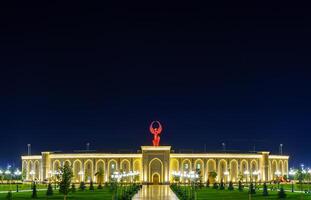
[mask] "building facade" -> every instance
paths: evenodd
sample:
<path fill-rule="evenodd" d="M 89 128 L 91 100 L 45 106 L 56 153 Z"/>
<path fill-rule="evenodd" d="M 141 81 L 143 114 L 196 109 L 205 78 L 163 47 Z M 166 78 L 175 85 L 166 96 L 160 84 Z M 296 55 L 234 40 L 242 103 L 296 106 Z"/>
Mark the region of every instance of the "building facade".
<path fill-rule="evenodd" d="M 203 182 L 206 182 L 212 172 L 217 172 L 216 181 L 220 180 L 237 182 L 238 180 L 249 181 L 253 180 L 262 181 L 270 181 L 288 174 L 288 164 L 289 156 L 283 155 L 272 155 L 268 152 L 248 153 L 175 153 L 171 150 L 171 146 L 142 146 L 138 153 L 125 154 L 117 153 L 77 153 L 67 154 L 48 152 L 43 152 L 39 155 L 22 156 L 22 168 L 25 181 L 31 181 L 35 180 L 42 181 L 52 179 L 58 175 L 60 167 L 66 164 L 72 167 L 75 182 L 90 181 L 97 182 L 98 180 L 96 173 L 101 169 L 103 173 L 103 181 L 108 182 L 112 180 L 114 174 L 136 174 L 135 181 L 148 184 L 168 184 L 174 181 L 176 174 L 181 182 L 187 182 L 191 174 L 195 171 Z M 127 181 L 134 181 L 133 177 Z"/>

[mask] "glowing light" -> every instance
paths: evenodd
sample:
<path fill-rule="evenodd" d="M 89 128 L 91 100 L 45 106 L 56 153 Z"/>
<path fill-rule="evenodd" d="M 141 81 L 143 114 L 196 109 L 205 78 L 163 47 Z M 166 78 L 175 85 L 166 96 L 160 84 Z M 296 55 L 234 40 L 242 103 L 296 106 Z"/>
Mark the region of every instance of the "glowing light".
<path fill-rule="evenodd" d="M 17 176 L 21 175 L 21 171 L 18 169 L 13 173 Z"/>

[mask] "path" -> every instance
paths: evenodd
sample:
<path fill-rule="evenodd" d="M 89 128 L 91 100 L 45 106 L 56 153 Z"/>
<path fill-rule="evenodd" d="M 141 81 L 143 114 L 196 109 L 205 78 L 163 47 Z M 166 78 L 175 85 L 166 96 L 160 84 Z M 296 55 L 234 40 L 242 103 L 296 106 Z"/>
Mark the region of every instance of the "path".
<path fill-rule="evenodd" d="M 168 185 L 148 185 L 150 186 L 144 185 L 140 191 L 131 199 L 134 200 L 178 200 L 178 199 L 174 193 L 170 188 Z"/>

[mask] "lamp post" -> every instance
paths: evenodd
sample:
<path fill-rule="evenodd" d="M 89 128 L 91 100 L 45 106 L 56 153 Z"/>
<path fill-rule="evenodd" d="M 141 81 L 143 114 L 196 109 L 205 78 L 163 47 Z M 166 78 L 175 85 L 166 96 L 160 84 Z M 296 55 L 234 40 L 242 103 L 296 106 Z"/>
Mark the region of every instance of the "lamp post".
<path fill-rule="evenodd" d="M 279 177 L 281 174 L 281 173 L 278 169 L 275 173 L 275 174 L 277 178 L 278 190 L 279 188 Z"/>
<path fill-rule="evenodd" d="M 16 169 L 16 171 L 14 173 L 15 176 L 18 177 L 22 174 L 20 170 L 18 169 Z M 16 180 L 16 192 L 19 192 L 18 184 Z"/>
<path fill-rule="evenodd" d="M 226 178 L 226 184 L 228 182 L 229 176 L 230 175 L 229 171 L 225 171 L 224 174 Z"/>
<path fill-rule="evenodd" d="M 11 171 L 8 169 L 4 172 L 8 179 L 8 181 L 10 189 L 11 191 L 11 180 L 10 182 L 11 176 Z"/>
<path fill-rule="evenodd" d="M 246 182 L 247 184 L 249 173 L 249 171 L 247 169 L 245 172 L 244 170 L 244 174 L 246 177 Z"/>
<path fill-rule="evenodd" d="M 308 176 L 309 180 L 308 187 L 308 191 L 310 194 L 310 188 L 311 174 L 311 170 L 309 167 L 308 172 Z"/>
<path fill-rule="evenodd" d="M 79 175 L 80 182 L 83 181 L 83 175 L 84 175 L 83 171 L 81 171 L 77 174 Z"/>
<path fill-rule="evenodd" d="M 292 187 L 291 191 L 294 192 L 294 179 L 295 171 L 292 169 L 291 168 L 289 174 L 291 177 L 291 181 Z"/>

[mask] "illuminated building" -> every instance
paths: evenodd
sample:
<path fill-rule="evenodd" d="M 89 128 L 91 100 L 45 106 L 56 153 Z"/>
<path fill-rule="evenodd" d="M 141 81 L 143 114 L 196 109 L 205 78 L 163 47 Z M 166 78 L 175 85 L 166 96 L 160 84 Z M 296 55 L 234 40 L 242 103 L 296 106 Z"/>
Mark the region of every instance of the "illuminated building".
<path fill-rule="evenodd" d="M 179 175 L 181 182 L 186 182 L 187 176 L 194 172 L 199 173 L 203 182 L 206 182 L 209 177 L 210 172 L 217 172 L 216 181 L 220 180 L 237 182 L 240 178 L 243 181 L 269 181 L 285 175 L 288 176 L 288 162 L 289 156 L 283 155 L 272 155 L 268 152 L 247 153 L 175 153 L 170 146 L 158 146 L 158 143 L 153 142 L 154 146 L 141 146 L 141 150 L 136 153 L 125 154 L 117 153 L 89 153 L 91 152 L 65 154 L 61 153 L 43 152 L 39 155 L 22 156 L 22 168 L 25 175 L 25 180 L 30 181 L 37 180 L 42 181 L 55 178 L 59 173 L 59 168 L 66 163 L 72 167 L 75 182 L 86 181 L 92 181 L 97 182 L 96 172 L 101 168 L 104 173 L 103 181 L 107 182 L 111 181 L 113 175 L 122 174 L 129 177 L 126 181 L 138 181 L 144 183 L 158 183 L 167 184 L 173 181 L 174 176 Z M 159 136 L 160 132 L 155 135 L 156 141 L 160 141 Z"/>

